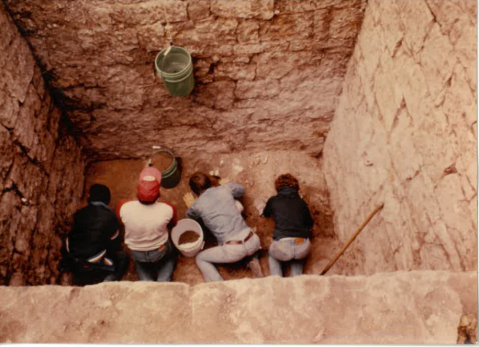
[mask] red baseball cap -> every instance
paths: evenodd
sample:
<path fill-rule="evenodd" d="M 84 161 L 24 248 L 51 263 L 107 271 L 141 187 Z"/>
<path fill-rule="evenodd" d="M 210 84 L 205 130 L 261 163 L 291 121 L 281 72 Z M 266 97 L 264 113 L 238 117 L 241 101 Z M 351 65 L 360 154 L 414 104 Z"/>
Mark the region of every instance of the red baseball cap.
<path fill-rule="evenodd" d="M 153 167 L 145 167 L 141 172 L 139 178 L 140 182 L 142 180 L 152 181 L 155 180 L 160 184 L 161 184 L 162 177 L 161 173 L 157 168 Z"/>
<path fill-rule="evenodd" d="M 137 189 L 137 196 L 140 201 L 148 202 L 152 202 L 156 200 L 159 195 L 159 191 L 161 180 L 161 172 L 157 169 L 153 167 L 146 167 L 140 174 L 140 178 L 139 183 Z"/>

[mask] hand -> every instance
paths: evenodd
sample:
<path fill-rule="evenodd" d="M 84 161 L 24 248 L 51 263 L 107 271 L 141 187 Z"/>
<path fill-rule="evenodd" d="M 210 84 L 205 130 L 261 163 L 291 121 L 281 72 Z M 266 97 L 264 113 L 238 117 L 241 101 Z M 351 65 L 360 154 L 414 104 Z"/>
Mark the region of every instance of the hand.
<path fill-rule="evenodd" d="M 227 178 L 222 178 L 219 182 L 220 185 L 224 185 L 230 182 L 231 181 Z"/>
<path fill-rule="evenodd" d="M 187 192 L 183 197 L 183 202 L 184 200 L 185 204 L 187 207 L 188 208 L 195 202 L 195 198 L 191 192 Z"/>

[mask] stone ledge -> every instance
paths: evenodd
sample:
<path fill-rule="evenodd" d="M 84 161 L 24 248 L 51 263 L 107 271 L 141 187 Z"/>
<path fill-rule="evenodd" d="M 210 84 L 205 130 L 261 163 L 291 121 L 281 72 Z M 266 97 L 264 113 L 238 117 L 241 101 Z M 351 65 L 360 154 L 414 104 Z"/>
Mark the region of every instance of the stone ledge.
<path fill-rule="evenodd" d="M 456 343 L 458 324 L 463 313 L 477 314 L 477 272 L 459 273 L 436 271 L 414 271 L 383 273 L 358 277 L 304 275 L 298 278 L 286 278 L 268 277 L 260 280 L 246 279 L 189 286 L 182 283 L 158 283 L 136 282 L 106 283 L 82 288 L 54 286 L 24 287 L 0 287 L 0 342 L 27 343 L 263 343 L 326 343 L 449 344 Z"/>

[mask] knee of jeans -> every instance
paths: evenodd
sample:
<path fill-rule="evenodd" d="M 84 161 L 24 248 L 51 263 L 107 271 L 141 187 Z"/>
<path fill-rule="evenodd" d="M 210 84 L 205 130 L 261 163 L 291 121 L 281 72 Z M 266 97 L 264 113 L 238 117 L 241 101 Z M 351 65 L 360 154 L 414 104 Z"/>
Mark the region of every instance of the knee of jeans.
<path fill-rule="evenodd" d="M 196 263 L 198 264 L 198 263 L 203 261 L 203 258 L 202 253 L 204 252 L 201 252 L 197 254 L 195 258 Z"/>

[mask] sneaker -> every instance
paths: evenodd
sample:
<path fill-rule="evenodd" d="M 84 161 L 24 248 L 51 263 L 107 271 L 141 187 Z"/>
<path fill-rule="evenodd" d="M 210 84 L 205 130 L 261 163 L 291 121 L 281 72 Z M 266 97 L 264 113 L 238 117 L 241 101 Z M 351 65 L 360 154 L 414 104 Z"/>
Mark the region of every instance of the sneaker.
<path fill-rule="evenodd" d="M 259 261 L 258 258 L 254 257 L 248 264 L 248 266 L 251 270 L 253 274 L 254 278 L 263 278 L 264 276 L 262 272 L 261 266 Z"/>

